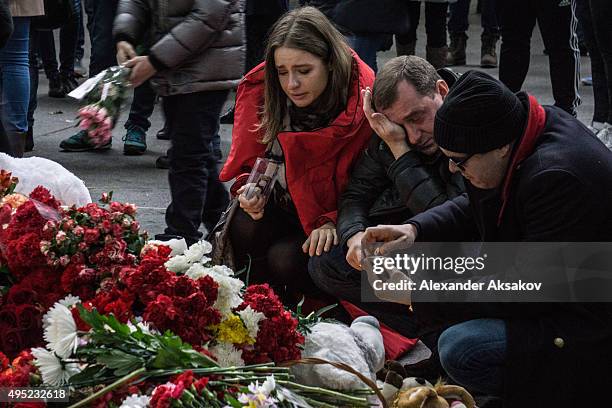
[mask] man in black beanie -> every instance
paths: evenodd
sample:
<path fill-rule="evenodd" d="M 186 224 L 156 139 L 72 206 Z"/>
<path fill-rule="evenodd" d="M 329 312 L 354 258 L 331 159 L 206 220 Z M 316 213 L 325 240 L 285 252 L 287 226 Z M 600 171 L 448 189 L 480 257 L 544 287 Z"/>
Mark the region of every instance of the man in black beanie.
<path fill-rule="evenodd" d="M 382 255 L 399 246 L 406 246 L 416 241 L 470 241 L 476 237 L 484 242 L 612 242 L 612 153 L 582 124 L 563 110 L 552 106 L 541 106 L 534 97 L 522 92 L 515 95 L 496 79 L 482 72 L 468 71 L 454 84 L 437 113 L 434 128 L 434 139 L 449 159 L 449 170 L 462 173 L 466 183 L 466 194 L 415 216 L 402 225 L 368 228 L 362 242 L 363 246 L 384 242 L 377 252 Z M 612 382 L 612 312 L 609 303 L 547 303 L 471 303 L 454 309 L 439 305 L 432 319 L 446 321 L 446 327 L 438 342 L 441 363 L 451 379 L 474 392 L 501 397 L 505 407 L 556 407 L 600 406 L 608 398 L 597 392 L 582 392 L 586 389 L 601 389 Z M 416 316 L 428 310 L 426 305 L 412 302 L 412 307 Z"/>

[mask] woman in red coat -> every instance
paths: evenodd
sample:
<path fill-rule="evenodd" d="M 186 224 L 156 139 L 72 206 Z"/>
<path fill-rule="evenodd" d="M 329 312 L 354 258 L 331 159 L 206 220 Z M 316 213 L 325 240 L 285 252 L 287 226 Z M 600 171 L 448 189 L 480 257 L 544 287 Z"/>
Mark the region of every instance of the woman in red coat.
<path fill-rule="evenodd" d="M 251 281 L 269 282 L 283 294 L 310 293 L 316 290 L 307 271 L 308 256 L 314 256 L 328 250 L 338 242 L 335 228 L 338 197 L 347 183 L 351 167 L 371 136 L 372 131 L 363 113 L 360 89 L 373 85 L 374 73 L 347 45 L 344 38 L 321 12 L 311 7 L 304 7 L 286 14 L 276 23 L 269 37 L 265 61 L 247 74 L 238 88 L 231 151 L 220 176 L 221 181 L 236 179 L 231 192 L 238 196 L 241 208 L 235 213 L 230 226 L 231 239 L 238 267 L 251 264 Z M 259 196 L 251 197 L 245 182 L 258 156 L 272 158 L 281 162 L 278 179 L 268 201 Z"/>

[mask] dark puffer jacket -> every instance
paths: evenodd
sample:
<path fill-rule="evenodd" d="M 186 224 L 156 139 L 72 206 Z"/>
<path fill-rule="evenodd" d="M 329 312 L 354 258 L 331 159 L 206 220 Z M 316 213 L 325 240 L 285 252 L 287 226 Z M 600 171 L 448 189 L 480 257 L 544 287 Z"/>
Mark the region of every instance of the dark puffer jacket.
<path fill-rule="evenodd" d="M 152 79 L 152 84 L 161 96 L 236 88 L 244 72 L 245 56 L 244 25 L 244 0 L 120 0 L 114 26 L 114 36 L 117 41 L 126 40 L 135 46 L 142 45 L 150 49 L 148 56 L 158 72 Z"/>

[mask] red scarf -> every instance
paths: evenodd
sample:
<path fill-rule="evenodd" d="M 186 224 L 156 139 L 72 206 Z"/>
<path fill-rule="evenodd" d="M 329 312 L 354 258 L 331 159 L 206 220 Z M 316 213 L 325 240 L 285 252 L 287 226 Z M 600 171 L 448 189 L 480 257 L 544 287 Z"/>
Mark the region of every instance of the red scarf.
<path fill-rule="evenodd" d="M 514 155 L 507 172 L 501 195 L 502 204 L 498 217 L 497 225 L 500 226 L 502 219 L 509 197 L 513 176 L 518 166 L 528 157 L 534 152 L 536 143 L 543 131 L 546 120 L 546 113 L 544 109 L 532 95 L 529 95 L 529 104 L 528 119 L 526 128 Z"/>

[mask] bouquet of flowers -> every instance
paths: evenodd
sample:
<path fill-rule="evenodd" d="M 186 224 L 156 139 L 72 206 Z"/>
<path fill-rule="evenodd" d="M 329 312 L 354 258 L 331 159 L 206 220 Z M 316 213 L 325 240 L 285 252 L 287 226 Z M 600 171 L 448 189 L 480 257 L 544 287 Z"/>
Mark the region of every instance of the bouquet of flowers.
<path fill-rule="evenodd" d="M 112 137 L 112 130 L 116 123 L 122 105 L 128 94 L 130 69 L 120 66 L 115 66 L 109 68 L 85 82 L 68 95 L 77 99 L 84 99 L 86 105 L 79 110 L 78 115 L 80 128 L 87 131 L 92 144 L 99 147 L 108 144 Z"/>

